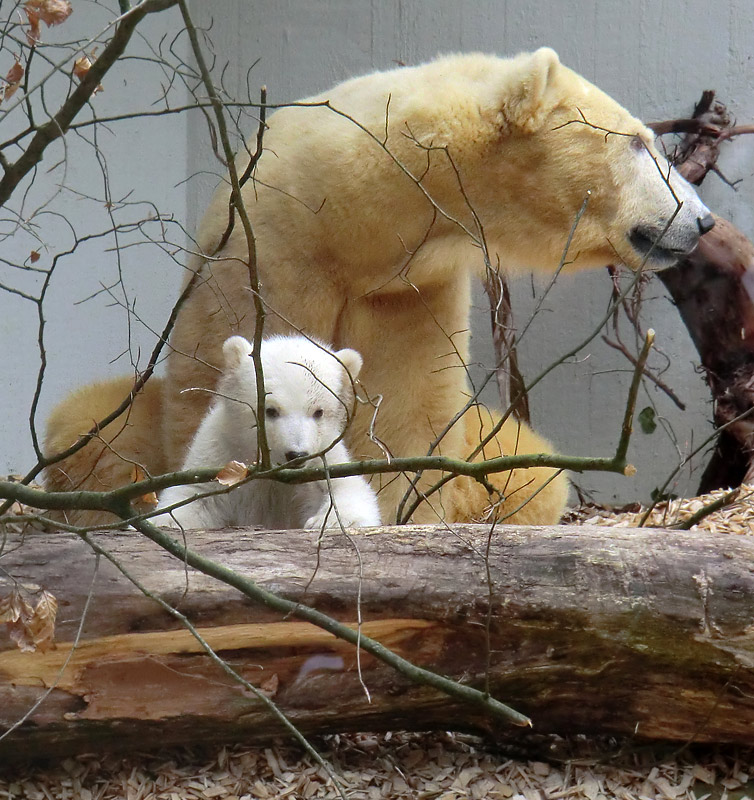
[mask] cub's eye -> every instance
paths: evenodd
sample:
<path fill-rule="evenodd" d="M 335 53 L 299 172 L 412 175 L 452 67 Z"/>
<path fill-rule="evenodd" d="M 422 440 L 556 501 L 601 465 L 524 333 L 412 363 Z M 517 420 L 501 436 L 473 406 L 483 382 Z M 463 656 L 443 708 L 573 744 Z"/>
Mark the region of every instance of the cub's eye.
<path fill-rule="evenodd" d="M 645 144 L 641 137 L 637 135 L 633 135 L 631 139 L 630 145 L 632 150 L 636 152 L 641 152 L 647 149 Z"/>
<path fill-rule="evenodd" d="M 318 409 L 313 412 L 312 417 L 316 420 L 318 420 L 322 418 L 324 413 L 322 409 Z"/>
<path fill-rule="evenodd" d="M 278 418 L 280 414 L 279 410 L 273 407 L 265 407 L 265 415 L 267 419 L 274 419 Z"/>

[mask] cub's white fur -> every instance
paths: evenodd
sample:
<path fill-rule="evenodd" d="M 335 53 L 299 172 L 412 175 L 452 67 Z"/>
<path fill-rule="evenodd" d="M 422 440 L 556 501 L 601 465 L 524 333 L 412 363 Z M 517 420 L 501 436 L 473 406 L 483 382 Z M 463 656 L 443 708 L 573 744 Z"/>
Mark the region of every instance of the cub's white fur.
<path fill-rule="evenodd" d="M 345 445 L 339 440 L 346 426 L 353 398 L 352 381 L 358 374 L 363 362 L 358 352 L 347 348 L 333 353 L 326 345 L 300 336 L 277 336 L 262 341 L 261 354 L 265 388 L 265 427 L 272 464 L 321 465 L 323 452 L 328 465 L 351 461 Z M 331 491 L 325 481 L 290 485 L 264 479 L 251 481 L 228 492 L 198 499 L 153 519 L 157 525 L 197 528 L 261 525 L 268 529 L 370 526 L 381 524 L 376 495 L 360 475 L 330 480 Z M 251 344 L 241 336 L 232 336 L 223 343 L 224 368 L 215 399 L 193 438 L 182 469 L 221 465 L 235 459 L 248 464 L 257 461 L 257 388 Z M 158 507 L 162 508 L 221 487 L 216 483 L 171 487 L 162 493 Z"/>

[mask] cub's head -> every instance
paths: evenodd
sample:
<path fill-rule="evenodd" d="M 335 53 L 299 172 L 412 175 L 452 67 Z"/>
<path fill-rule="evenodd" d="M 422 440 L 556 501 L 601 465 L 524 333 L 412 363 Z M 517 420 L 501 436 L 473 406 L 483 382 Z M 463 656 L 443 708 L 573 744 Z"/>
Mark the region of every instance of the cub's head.
<path fill-rule="evenodd" d="M 262 340 L 261 355 L 265 392 L 265 427 L 272 464 L 283 464 L 295 460 L 303 460 L 329 448 L 343 433 L 352 410 L 353 396 L 352 381 L 357 377 L 362 365 L 361 354 L 349 348 L 334 352 L 325 345 L 301 336 L 277 336 Z M 256 459 L 257 387 L 251 343 L 241 336 L 232 336 L 223 345 L 225 366 L 219 386 L 219 393 L 230 422 L 244 441 L 243 451 L 250 452 L 249 460 Z"/>

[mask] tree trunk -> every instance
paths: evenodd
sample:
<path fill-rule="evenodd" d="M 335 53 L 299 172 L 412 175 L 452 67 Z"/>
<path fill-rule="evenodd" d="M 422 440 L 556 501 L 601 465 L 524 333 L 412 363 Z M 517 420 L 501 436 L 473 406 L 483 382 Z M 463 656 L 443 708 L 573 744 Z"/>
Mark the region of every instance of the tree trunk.
<path fill-rule="evenodd" d="M 487 671 L 491 695 L 531 717 L 535 733 L 636 735 L 644 739 L 751 743 L 754 732 L 754 537 L 592 527 L 499 528 L 489 542 L 489 579 L 483 555 L 488 545 L 486 526 L 461 525 L 448 528 L 409 527 L 368 534 L 326 534 L 319 549 L 313 532 L 192 532 L 187 537 L 192 548 L 256 579 L 265 587 L 355 625 L 359 585 L 357 547 L 362 562 L 361 607 L 363 631 L 419 665 L 483 688 Z M 60 605 L 55 647 L 47 652 L 21 652 L 8 638 L 0 642 L 0 731 L 20 719 L 49 687 L 55 687 L 24 723 L 0 741 L 0 757 L 42 756 L 109 748 L 152 748 L 166 744 L 229 741 L 263 741 L 281 733 L 281 725 L 258 700 L 221 671 L 174 618 L 135 588 L 101 557 L 81 641 L 65 666 L 93 578 L 95 558 L 85 543 L 70 534 L 7 536 L 2 562 L 0 599 L 11 590 L 14 582 L 51 591 Z M 517 731 L 431 689 L 413 684 L 367 654 L 361 653 L 361 672 L 372 702 L 359 682 L 355 649 L 311 625 L 255 605 L 236 591 L 188 569 L 134 532 L 107 532 L 96 537 L 144 585 L 185 613 L 222 657 L 253 684 L 264 689 L 304 734 L 360 730 L 455 728 L 513 736 Z"/>
<path fill-rule="evenodd" d="M 754 481 L 754 322 L 754 244 L 729 221 L 716 217 L 716 226 L 701 238 L 698 248 L 675 266 L 657 274 L 670 293 L 691 335 L 700 357 L 714 401 L 714 420 L 716 428 L 722 428 L 711 459 L 704 471 L 699 488 L 701 494 Z M 671 158 L 678 171 L 692 183 L 700 185 L 709 171 L 716 171 L 720 144 L 738 132 L 751 132 L 750 128 L 734 128 L 725 105 L 715 101 L 714 92 L 705 90 L 690 120 L 678 120 L 651 125 L 657 133 L 688 131 Z"/>
<path fill-rule="evenodd" d="M 517 338 L 508 282 L 500 270 L 488 269 L 484 286 L 490 308 L 491 331 L 495 358 L 495 374 L 501 410 L 506 411 L 513 404 L 512 412 L 517 420 L 531 424 L 530 407 L 524 379 L 519 367 L 517 351 Z"/>
<path fill-rule="evenodd" d="M 751 296 L 754 283 L 754 244 L 730 222 L 716 216 L 716 227 L 703 236 L 696 250 L 676 266 L 657 274 L 670 291 L 699 353 L 714 400 L 714 421 L 717 428 L 723 427 L 711 459 L 702 477 L 698 493 L 703 494 L 719 488 L 733 487 L 754 481 L 754 416 L 750 413 L 754 408 L 754 303 Z"/>

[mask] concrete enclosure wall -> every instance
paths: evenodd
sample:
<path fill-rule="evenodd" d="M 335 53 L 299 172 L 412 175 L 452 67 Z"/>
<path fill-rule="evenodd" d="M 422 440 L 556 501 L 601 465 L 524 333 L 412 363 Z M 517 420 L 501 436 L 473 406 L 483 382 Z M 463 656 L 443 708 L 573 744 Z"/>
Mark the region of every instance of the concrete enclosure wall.
<path fill-rule="evenodd" d="M 725 0 L 714 7 L 702 0 L 595 0 L 523 2 L 519 0 L 257 0 L 193 0 L 192 9 L 198 23 L 207 27 L 228 94 L 257 99 L 259 86 L 267 85 L 270 102 L 295 101 L 355 74 L 426 60 L 439 53 L 477 50 L 507 55 L 549 44 L 564 61 L 647 121 L 688 115 L 703 89 L 714 88 L 740 122 L 754 122 L 754 8 L 745 0 Z M 165 247 L 123 249 L 118 264 L 111 239 L 95 253 L 76 252 L 52 282 L 47 348 L 49 364 L 41 396 L 40 420 L 61 394 L 86 381 L 129 371 L 129 357 L 116 359 L 132 336 L 130 355 L 142 365 L 154 339 L 148 328 L 159 328 L 177 292 L 182 269 Z M 657 345 L 667 358 L 653 361 L 688 408 L 683 413 L 649 384 L 641 393 L 640 406 L 654 406 L 661 423 L 653 435 L 636 432 L 630 455 L 639 471 L 633 479 L 594 475 L 575 476 L 576 482 L 605 501 L 645 499 L 710 432 L 710 396 L 696 368 L 698 359 L 684 327 L 657 280 L 647 288 L 642 323 L 657 330 Z M 196 113 L 121 123 L 102 134 L 114 196 L 150 201 L 192 231 L 223 169 L 213 154 L 202 116 Z M 597 336 L 578 358 L 558 367 L 532 392 L 532 422 L 565 453 L 608 455 L 616 440 L 630 373 L 628 363 Z M 7 364 L 2 379 L 4 418 L 0 445 L 1 471 L 24 471 L 33 460 L 26 421 L 38 367 L 35 308 L 15 296 L 0 292 L 0 324 Z M 523 372 L 530 379 L 593 329 L 609 302 L 611 283 L 605 271 L 561 277 L 520 346 Z M 754 237 L 754 142 L 743 138 L 726 146 L 720 164 L 729 180 L 743 180 L 735 192 L 715 176 L 708 177 L 701 194 L 709 206 Z M 151 62 L 127 62 L 97 98 L 97 114 L 148 106 L 167 82 Z M 112 308 L 105 293 L 82 305 L 74 305 L 119 274 L 145 322 L 127 326 L 125 312 Z M 485 299 L 478 293 L 473 324 L 474 360 L 487 367 L 493 364 Z M 90 196 L 103 184 L 102 169 L 90 154 L 80 158 L 70 151 L 67 184 L 91 183 Z M 520 327 L 525 321 L 545 283 L 520 275 L 513 283 L 515 315 Z M 158 48 L 164 33 L 170 38 L 180 30 L 180 17 L 173 10 L 144 29 L 146 40 L 136 46 Z M 692 494 L 703 462 L 698 460 L 671 483 L 671 490 Z M 83 209 L 70 192 L 64 197 L 66 214 L 91 231 Z M 45 258 L 64 248 L 49 229 Z M 30 243 L 16 236 L 13 245 L 18 259 Z M 245 120 L 245 135 L 254 133 L 253 120 Z M 174 241 L 184 242 L 176 225 Z M 185 54 L 185 39 L 175 44 Z"/>

